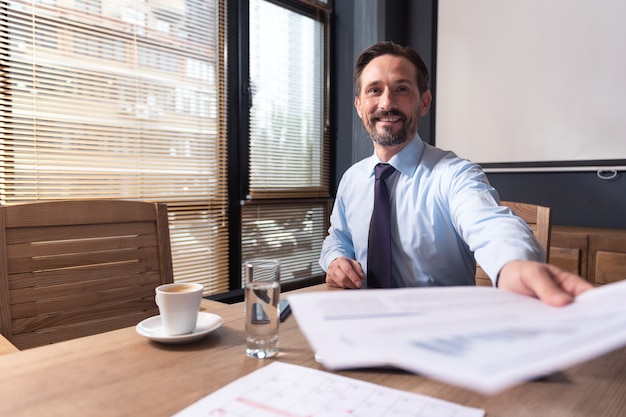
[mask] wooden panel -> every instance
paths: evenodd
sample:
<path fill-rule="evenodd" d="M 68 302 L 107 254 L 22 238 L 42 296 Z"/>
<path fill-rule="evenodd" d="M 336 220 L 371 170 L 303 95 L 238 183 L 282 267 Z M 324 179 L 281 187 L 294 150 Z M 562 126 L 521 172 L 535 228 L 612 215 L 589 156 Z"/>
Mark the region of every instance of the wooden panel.
<path fill-rule="evenodd" d="M 17 334 L 13 338 L 13 343 L 20 349 L 26 349 L 52 343 L 56 343 L 70 339 L 75 338 L 79 335 L 82 337 L 127 327 L 133 326 L 141 321 L 158 313 L 154 311 L 141 311 L 131 313 L 124 316 L 102 317 L 91 322 L 83 322 L 77 325 L 56 328 Z"/>
<path fill-rule="evenodd" d="M 80 253 L 69 253 L 65 256 L 35 257 L 30 258 L 8 259 L 8 266 L 9 274 L 20 273 L 31 271 L 40 271 L 67 268 L 73 268 L 92 265 L 103 265 L 111 263 L 124 263 L 133 268 L 137 261 L 152 262 L 158 265 L 159 258 L 156 246 L 132 250 L 127 250 L 107 251 L 99 252 L 87 251 Z"/>
<path fill-rule="evenodd" d="M 557 226 L 553 226 L 551 237 L 550 256 L 550 263 L 560 267 L 565 270 L 579 275 L 585 278 L 587 277 L 588 251 L 588 233 L 575 230 L 570 230 Z"/>
<path fill-rule="evenodd" d="M 596 285 L 601 285 L 626 279 L 626 253 L 609 252 L 603 251 L 599 251 L 596 253 L 595 282 Z"/>
<path fill-rule="evenodd" d="M 593 277 L 595 285 L 601 285 L 626 279 L 626 252 L 609 252 L 600 250 L 596 252 L 594 258 L 595 264 Z"/>
<path fill-rule="evenodd" d="M 88 309 L 60 310 L 44 314 L 26 316 L 22 318 L 16 318 L 13 323 L 13 331 L 17 334 L 59 331 L 65 328 L 69 330 L 77 330 L 82 327 L 97 327 L 97 323 L 105 323 L 114 320 L 122 323 L 126 326 L 133 326 L 139 322 L 130 317 L 136 315 L 146 318 L 158 314 L 158 309 L 154 301 L 153 295 L 143 299 L 134 299 L 112 303 L 103 303 Z"/>
<path fill-rule="evenodd" d="M 6 243 L 5 217 L 0 213 L 0 333 L 10 339 L 11 331 L 10 294 L 7 266 Z"/>
<path fill-rule="evenodd" d="M 87 293 L 97 293 L 114 289 L 118 291 L 124 291 L 128 288 L 141 288 L 145 286 L 153 287 L 153 283 L 159 279 L 159 271 L 155 270 L 148 273 L 133 273 L 117 275 L 112 275 L 101 278 L 96 278 L 86 275 L 81 276 L 77 274 L 77 279 L 61 283 L 51 283 L 54 281 L 48 278 L 49 274 L 41 274 L 38 278 L 42 284 L 38 285 L 16 287 L 11 289 L 11 303 L 14 304 L 26 303 L 32 300 L 38 300 L 41 302 L 63 298 L 76 297 L 82 297 Z M 36 282 L 37 278 L 32 281 Z"/>
<path fill-rule="evenodd" d="M 623 255 L 626 254 L 626 230 L 561 226 L 553 226 L 551 249 L 551 263 L 570 271 L 575 272 L 577 254 L 579 254 L 580 261 L 579 274 L 595 285 L 600 285 L 619 280 L 626 279 L 626 262 Z"/>
<path fill-rule="evenodd" d="M 567 271 L 575 273 L 585 278 L 596 286 L 622 279 L 626 279 L 626 265 L 622 254 L 626 254 L 626 230 L 563 226 L 553 225 L 551 233 L 549 256 L 549 262 Z M 477 268 L 477 285 L 489 284 L 483 271 Z"/>
<path fill-rule="evenodd" d="M 586 275 L 586 271 L 583 272 L 582 268 L 583 260 L 582 251 L 577 248 L 565 248 L 551 247 L 550 252 L 550 263 L 559 267 L 564 270 L 584 277 Z"/>
<path fill-rule="evenodd" d="M 589 241 L 589 275 L 588 279 L 596 285 L 600 285 L 619 280 L 626 279 L 626 230 L 616 230 L 610 229 L 600 233 L 599 231 L 595 233 L 590 234 Z"/>
<path fill-rule="evenodd" d="M 476 269 L 476 273 L 475 277 L 477 286 L 493 286 L 493 283 L 482 268 L 478 265 L 477 265 Z"/>
<path fill-rule="evenodd" d="M 76 200 L 68 201 L 39 202 L 6 206 L 5 210 L 6 222 L 14 227 L 33 227 L 59 225 L 68 225 L 67 212 L 73 212 L 72 224 L 92 224 L 119 223 L 122 217 L 125 222 L 134 221 L 153 221 L 155 217 L 155 209 L 153 204 L 139 204 L 135 201 L 113 200 Z"/>
<path fill-rule="evenodd" d="M 54 241 L 87 239 L 96 237 L 100 238 L 109 237 L 116 237 L 144 235 L 154 235 L 155 222 L 132 222 L 126 221 L 116 224 L 112 223 L 105 226 L 105 224 L 53 226 L 25 227 L 7 229 L 6 233 L 8 242 L 9 240 L 13 244 L 30 244 L 36 242 L 41 244 L 45 242 Z"/>
<path fill-rule="evenodd" d="M 136 262 L 131 271 L 123 261 L 118 263 L 102 264 L 92 265 L 74 269 L 61 269 L 13 274 L 9 277 L 10 289 L 12 291 L 20 288 L 24 288 L 40 286 L 50 286 L 61 285 L 76 282 L 83 282 L 87 280 L 96 280 L 116 277 L 119 278 L 148 275 L 153 276 L 154 273 L 159 273 L 158 265 L 154 262 Z M 45 284 L 42 284 L 40 274 L 45 274 Z"/>
<path fill-rule="evenodd" d="M 11 311 L 12 319 L 49 314 L 58 314 L 63 311 L 74 311 L 77 316 L 79 312 L 84 316 L 85 310 L 99 310 L 99 307 L 105 305 L 112 306 L 122 301 L 138 299 L 149 298 L 152 305 L 156 305 L 154 299 L 154 292 L 156 285 L 113 287 L 106 288 L 103 284 L 96 290 L 86 291 L 82 294 L 68 295 L 61 297 L 47 297 L 44 293 L 42 298 L 34 298 L 22 303 L 14 303 L 12 300 Z M 153 284 L 158 278 L 157 274 L 152 280 Z M 30 294 L 36 295 L 41 293 L 33 291 Z"/>

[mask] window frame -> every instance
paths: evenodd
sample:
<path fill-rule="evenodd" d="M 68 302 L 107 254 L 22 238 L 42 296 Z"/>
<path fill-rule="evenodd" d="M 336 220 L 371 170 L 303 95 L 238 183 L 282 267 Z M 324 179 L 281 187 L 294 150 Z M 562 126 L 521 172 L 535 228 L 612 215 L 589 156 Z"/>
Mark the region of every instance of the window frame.
<path fill-rule="evenodd" d="M 229 160 L 228 165 L 229 176 L 230 230 L 230 255 L 229 292 L 216 298 L 237 298 L 241 293 L 241 275 L 242 207 L 252 205 L 269 205 L 285 203 L 321 203 L 326 205 L 326 230 L 328 225 L 332 200 L 330 187 L 332 183 L 330 149 L 331 144 L 330 90 L 329 84 L 332 0 L 326 2 L 311 0 L 263 0 L 321 22 L 324 27 L 324 84 L 325 88 L 323 101 L 324 123 L 323 139 L 328 154 L 322 168 L 325 172 L 325 179 L 328 183 L 328 195 L 318 197 L 290 195 L 283 192 L 275 196 L 269 195 L 262 198 L 251 198 L 249 191 L 249 112 L 251 105 L 251 94 L 249 80 L 250 65 L 249 32 L 249 0 L 228 1 L 228 87 L 228 107 L 234 111 L 229 112 L 228 135 Z M 288 283 L 284 288 L 296 288 L 319 282 L 324 277 L 312 277 Z"/>

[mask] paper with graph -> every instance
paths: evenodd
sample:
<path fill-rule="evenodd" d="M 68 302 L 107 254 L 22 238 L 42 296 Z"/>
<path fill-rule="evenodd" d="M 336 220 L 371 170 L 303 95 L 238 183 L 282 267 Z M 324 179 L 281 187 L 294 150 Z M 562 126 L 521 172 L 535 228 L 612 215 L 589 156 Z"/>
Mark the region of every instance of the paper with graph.
<path fill-rule="evenodd" d="M 626 345 L 626 280 L 591 290 L 578 297 L 574 303 L 564 307 L 551 307 L 536 299 L 488 287 L 453 287 L 311 292 L 289 295 L 291 307 L 300 327 L 316 354 L 317 360 L 327 368 L 336 370 L 363 367 L 393 366 L 487 394 L 496 393 L 523 381 L 552 373 Z"/>

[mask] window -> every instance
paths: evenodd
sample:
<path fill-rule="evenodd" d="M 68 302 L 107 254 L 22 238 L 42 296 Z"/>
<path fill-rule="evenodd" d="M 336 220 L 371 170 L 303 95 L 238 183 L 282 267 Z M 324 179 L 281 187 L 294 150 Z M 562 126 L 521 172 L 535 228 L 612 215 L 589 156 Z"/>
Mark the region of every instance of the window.
<path fill-rule="evenodd" d="M 93 198 L 116 198 L 166 202 L 168 206 L 175 280 L 204 283 L 207 295 L 221 294 L 240 287 L 239 267 L 242 259 L 267 255 L 282 260 L 284 281 L 323 276 L 317 262 L 329 216 L 328 59 L 328 31 L 331 6 L 324 1 L 306 0 L 265 1 L 257 0 L 9 0 L 0 5 L 2 89 L 0 116 L 0 205 L 38 200 Z M 227 13 L 242 13 L 250 23 L 243 32 L 225 27 L 233 22 Z M 233 112 L 242 123 L 245 140 L 229 130 Z M 245 76 L 227 69 L 236 55 Z M 249 96 L 232 98 L 240 85 L 248 85 Z M 244 99 L 250 105 L 247 113 L 236 112 Z"/>
<path fill-rule="evenodd" d="M 224 49 L 225 35 L 223 2 L 216 0 L 169 0 L 149 1 L 133 0 L 17 1 L 2 2 L 2 80 L 0 158 L 0 204 L 37 200 L 88 198 L 122 198 L 167 202 L 169 209 L 175 280 L 204 282 L 208 294 L 227 291 L 228 257 L 228 213 L 226 151 Z"/>
<path fill-rule="evenodd" d="M 259 0 L 249 0 L 249 109 L 247 194 L 242 208 L 242 258 L 269 257 L 281 259 L 281 281 L 286 282 L 299 279 L 324 276 L 318 262 L 322 242 L 327 230 L 327 221 L 329 214 L 329 152 L 327 95 L 327 32 L 329 13 L 328 6 L 298 7 L 312 2 L 283 2 Z"/>

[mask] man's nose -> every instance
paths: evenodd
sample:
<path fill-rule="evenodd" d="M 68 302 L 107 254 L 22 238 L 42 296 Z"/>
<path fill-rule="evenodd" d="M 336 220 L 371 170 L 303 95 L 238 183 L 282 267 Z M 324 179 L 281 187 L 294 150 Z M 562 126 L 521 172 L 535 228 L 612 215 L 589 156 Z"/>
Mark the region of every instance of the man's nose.
<path fill-rule="evenodd" d="M 395 101 L 393 93 L 389 90 L 388 89 L 383 91 L 380 97 L 379 104 L 379 108 L 382 110 L 388 111 L 394 108 L 395 104 Z"/>

